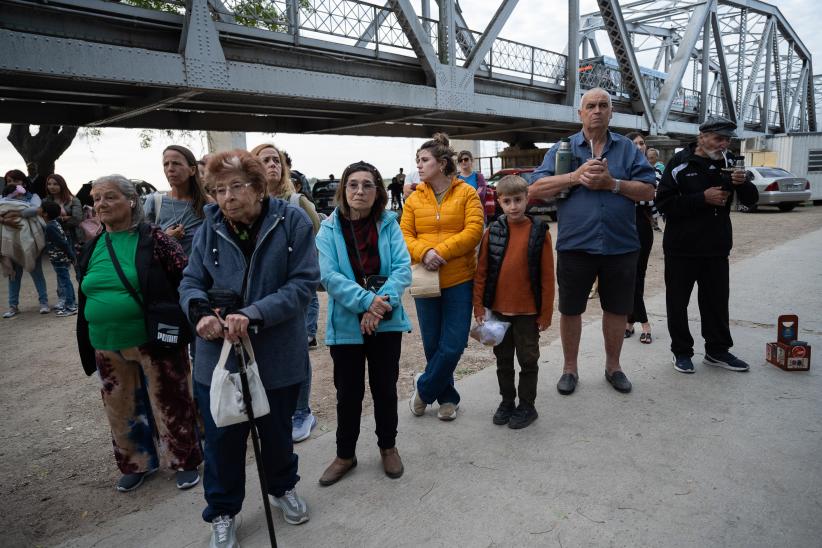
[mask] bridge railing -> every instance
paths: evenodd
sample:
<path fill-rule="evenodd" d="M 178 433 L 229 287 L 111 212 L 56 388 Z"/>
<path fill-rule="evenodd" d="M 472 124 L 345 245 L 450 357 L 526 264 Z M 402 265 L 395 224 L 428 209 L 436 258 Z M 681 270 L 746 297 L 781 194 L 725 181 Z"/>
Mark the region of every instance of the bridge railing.
<path fill-rule="evenodd" d="M 233 19 L 235 23 L 295 35 L 327 40 L 332 36 L 334 42 L 363 48 L 375 53 L 382 51 L 408 56 L 414 55 L 411 45 L 394 12 L 385 6 L 358 0 L 298 0 L 296 13 L 291 9 L 289 0 L 211 0 L 212 10 L 226 23 Z M 540 82 L 558 86 L 564 86 L 566 55 L 505 39 L 497 38 L 483 61 L 479 73 L 489 77 L 503 74 L 527 80 L 531 83 Z M 464 61 L 483 33 L 465 28 L 457 28 L 457 61 Z M 419 17 L 434 49 L 438 52 L 438 25 L 436 20 Z"/>

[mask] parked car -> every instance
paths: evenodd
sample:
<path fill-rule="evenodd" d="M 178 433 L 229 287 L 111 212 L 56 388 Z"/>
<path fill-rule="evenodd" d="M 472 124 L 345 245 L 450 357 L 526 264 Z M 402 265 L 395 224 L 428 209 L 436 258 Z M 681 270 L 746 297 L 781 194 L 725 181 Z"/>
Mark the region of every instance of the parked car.
<path fill-rule="evenodd" d="M 501 208 L 496 197 L 496 183 L 506 175 L 520 175 L 530 182 L 530 177 L 535 169 L 534 167 L 523 167 L 521 168 L 508 168 L 500 170 L 488 179 L 488 191 L 486 195 L 486 200 L 484 205 L 486 216 L 489 222 L 497 218 L 502 212 Z M 548 217 L 555 222 L 557 218 L 556 209 L 556 204 L 554 199 L 545 200 L 537 199 L 530 199 L 526 210 L 528 214 L 541 217 Z"/>
<path fill-rule="evenodd" d="M 759 199 L 756 205 L 747 207 L 739 204 L 737 208 L 741 211 L 754 211 L 761 206 L 776 206 L 782 211 L 791 211 L 800 203 L 811 199 L 810 183 L 807 179 L 796 176 L 781 168 L 764 166 L 747 167 L 747 172 L 753 177 L 752 181 L 759 191 Z"/>
<path fill-rule="evenodd" d="M 340 181 L 336 179 L 318 179 L 312 189 L 313 200 L 317 211 L 326 215 L 330 215 L 336 207 L 335 195 Z"/>

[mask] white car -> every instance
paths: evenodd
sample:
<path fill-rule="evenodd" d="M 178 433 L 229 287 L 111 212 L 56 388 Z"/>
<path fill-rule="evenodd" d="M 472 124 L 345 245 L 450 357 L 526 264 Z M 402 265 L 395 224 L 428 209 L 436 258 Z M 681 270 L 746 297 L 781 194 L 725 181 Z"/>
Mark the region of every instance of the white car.
<path fill-rule="evenodd" d="M 811 199 L 810 183 L 807 179 L 796 176 L 781 168 L 775 167 L 757 166 L 759 167 L 748 167 L 747 172 L 753 177 L 752 181 L 759 193 L 759 199 L 756 205 L 748 207 L 740 205 L 738 209 L 746 211 L 754 211 L 761 206 L 776 206 L 782 211 L 791 211 L 800 203 Z"/>

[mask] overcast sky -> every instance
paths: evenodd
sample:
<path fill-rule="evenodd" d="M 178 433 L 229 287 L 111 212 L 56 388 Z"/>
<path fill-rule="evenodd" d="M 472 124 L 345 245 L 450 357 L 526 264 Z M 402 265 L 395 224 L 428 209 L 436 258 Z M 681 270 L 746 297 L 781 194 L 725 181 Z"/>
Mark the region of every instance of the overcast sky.
<path fill-rule="evenodd" d="M 386 178 L 390 178 L 402 166 L 407 171 L 413 168 L 414 152 L 423 140 L 417 139 L 277 134 L 273 136 L 249 133 L 246 140 L 249 148 L 261 142 L 272 141 L 289 151 L 297 168 L 310 177 L 325 177 L 331 173 L 338 177 L 345 165 L 361 159 L 374 163 Z M 146 180 L 160 188 L 168 188 L 161 167 L 161 151 L 171 142 L 159 136 L 150 149 L 140 149 L 136 130 L 104 129 L 102 139 L 90 142 L 78 138 L 58 161 L 56 171 L 64 175 L 72 189 L 77 189 L 82 183 L 105 174 L 122 173 L 128 177 Z M 521 0 L 500 35 L 505 38 L 559 52 L 564 51 L 567 41 L 567 2 L 563 0 Z M 822 72 L 822 38 L 818 30 L 818 2 L 810 0 L 773 0 L 772 4 L 777 5 L 816 60 L 816 73 Z M 499 6 L 499 0 L 460 0 L 463 14 L 471 29 L 482 30 Z M 8 134 L 8 125 L 0 124 L 0 170 L 25 169 L 22 159 L 4 137 Z M 197 156 L 206 152 L 206 141 L 195 132 L 194 138 L 180 143 L 190 147 Z M 587 13 L 596 10 L 596 0 L 581 0 L 581 13 Z M 499 143 L 483 143 L 483 154 L 494 155 Z M 437 5 L 432 1 L 432 11 Z"/>

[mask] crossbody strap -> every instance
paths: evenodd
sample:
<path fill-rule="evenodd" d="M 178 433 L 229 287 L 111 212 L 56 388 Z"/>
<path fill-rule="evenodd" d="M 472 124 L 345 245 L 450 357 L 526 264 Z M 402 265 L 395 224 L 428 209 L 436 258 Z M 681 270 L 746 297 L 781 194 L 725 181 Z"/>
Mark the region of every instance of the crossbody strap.
<path fill-rule="evenodd" d="M 132 298 L 137 302 L 141 309 L 144 308 L 144 303 L 126 277 L 117 258 L 112 245 L 108 231 L 106 232 L 105 237 L 106 246 L 113 265 L 124 287 L 129 293 Z"/>

